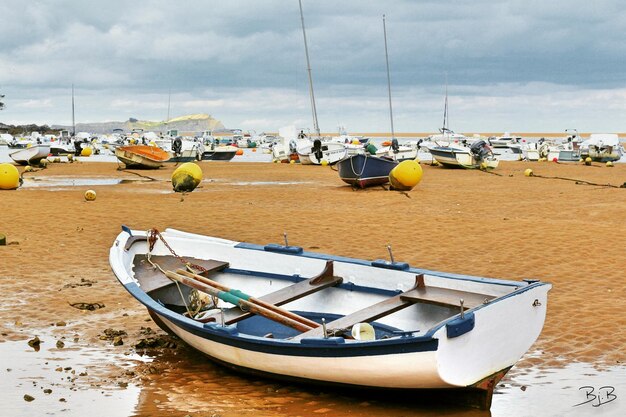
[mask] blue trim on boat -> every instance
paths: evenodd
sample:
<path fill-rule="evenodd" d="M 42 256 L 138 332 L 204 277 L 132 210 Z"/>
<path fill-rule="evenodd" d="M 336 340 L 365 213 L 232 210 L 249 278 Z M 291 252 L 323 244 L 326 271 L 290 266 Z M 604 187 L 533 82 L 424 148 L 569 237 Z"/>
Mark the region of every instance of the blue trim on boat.
<path fill-rule="evenodd" d="M 303 248 L 298 246 L 287 246 L 275 244 L 272 243 L 264 246 L 264 250 L 270 252 L 274 252 L 292 254 L 300 254 L 303 252 Z"/>
<path fill-rule="evenodd" d="M 453 338 L 458 337 L 472 330 L 475 326 L 475 316 L 473 312 L 469 312 L 465 314 L 463 318 L 459 317 L 447 323 L 446 326 L 447 338 Z"/>
<path fill-rule="evenodd" d="M 303 343 L 286 340 L 275 339 L 252 336 L 238 332 L 235 326 L 223 326 L 214 323 L 208 324 L 195 321 L 168 309 L 150 297 L 135 283 L 129 283 L 124 286 L 135 298 L 151 311 L 165 318 L 178 327 L 201 338 L 242 349 L 271 354 L 291 356 L 322 357 L 347 357 L 387 355 L 391 354 L 430 351 L 436 351 L 438 346 L 438 340 L 428 335 L 413 337 L 402 337 L 363 342 L 358 342 L 338 344 L 328 342 L 324 339 L 312 338 L 307 342 Z"/>
<path fill-rule="evenodd" d="M 372 261 L 371 264 L 374 267 L 396 270 L 401 270 L 403 271 L 409 269 L 409 264 L 405 262 L 392 262 L 384 260 L 378 260 Z"/>
<path fill-rule="evenodd" d="M 488 278 L 451 273 L 411 267 L 404 271 L 419 274 L 431 275 L 443 278 L 476 282 L 482 282 L 499 285 L 518 287 L 523 284 L 518 281 L 507 280 L 492 278 Z M 284 255 L 300 256 L 308 258 L 324 260 L 329 260 L 346 263 L 368 266 L 372 266 L 372 261 L 358 259 L 304 251 L 299 254 L 286 254 Z M 265 251 L 264 246 L 245 242 L 240 242 L 234 246 L 236 248 Z M 544 285 L 547 283 L 541 283 Z"/>

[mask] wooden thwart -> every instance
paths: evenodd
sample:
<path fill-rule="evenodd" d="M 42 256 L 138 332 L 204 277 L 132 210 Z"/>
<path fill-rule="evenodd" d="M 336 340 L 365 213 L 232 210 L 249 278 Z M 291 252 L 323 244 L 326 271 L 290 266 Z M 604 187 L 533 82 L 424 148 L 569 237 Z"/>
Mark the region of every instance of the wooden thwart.
<path fill-rule="evenodd" d="M 133 260 L 135 277 L 139 283 L 142 290 L 148 293 L 174 284 L 172 281 L 163 275 L 159 269 L 152 266 L 148 261 L 146 255 L 141 255 L 137 254 Z M 150 259 L 153 263 L 157 264 L 164 270 L 171 270 L 182 267 L 183 263 L 176 257 L 169 255 L 164 256 L 156 255 L 152 255 Z M 186 257 L 185 260 L 193 264 L 201 266 L 210 272 L 215 272 L 223 270 L 229 266 L 228 262 L 213 260 L 203 260 L 194 258 Z"/>
<path fill-rule="evenodd" d="M 208 294 L 233 303 L 244 309 L 300 331 L 305 332 L 312 329 L 312 327 L 302 322 L 307 318 L 300 317 L 301 321 L 293 318 L 294 313 L 283 311 L 277 308 L 271 309 L 239 297 L 197 280 L 171 271 L 166 271 L 166 276 L 171 279 Z"/>
<path fill-rule="evenodd" d="M 481 294 L 467 292 L 436 287 L 425 287 L 422 273 L 416 276 L 416 284 L 412 289 L 350 314 L 328 323 L 326 326 L 329 335 L 335 330 L 344 329 L 349 329 L 357 323 L 367 322 L 371 322 L 405 308 L 413 304 L 420 302 L 445 306 L 449 307 L 458 306 L 460 310 L 460 300 L 463 299 L 464 303 L 464 309 L 473 308 L 494 297 Z M 324 337 L 323 328 L 316 328 L 301 334 L 294 337 L 293 340 L 298 340 L 306 338 Z"/>
<path fill-rule="evenodd" d="M 338 285 L 344 280 L 340 277 L 333 276 L 333 261 L 327 261 L 325 268 L 318 276 L 296 283 L 273 292 L 259 297 L 257 299 L 264 302 L 272 304 L 276 306 L 280 306 L 312 294 L 329 287 Z M 224 310 L 224 320 L 225 324 L 232 324 L 252 316 L 252 312 L 243 312 L 238 306 Z M 201 321 L 221 321 L 220 314 L 215 314 L 204 319 Z"/>

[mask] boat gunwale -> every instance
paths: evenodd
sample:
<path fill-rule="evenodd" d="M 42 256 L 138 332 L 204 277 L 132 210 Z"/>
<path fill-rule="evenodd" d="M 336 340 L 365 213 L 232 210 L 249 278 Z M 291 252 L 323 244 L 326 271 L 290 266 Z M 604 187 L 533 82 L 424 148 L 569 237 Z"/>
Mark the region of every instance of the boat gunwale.
<path fill-rule="evenodd" d="M 202 337 L 211 336 L 211 340 L 248 349 L 270 353 L 300 356 L 317 356 L 384 355 L 392 353 L 408 352 L 407 347 L 419 348 L 421 344 L 439 340 L 434 337 L 435 333 L 452 321 L 459 319 L 460 314 L 455 314 L 441 321 L 417 337 L 413 334 L 371 341 L 329 344 L 328 339 L 309 338 L 306 343 L 284 339 L 270 339 L 238 332 L 235 326 L 224 326 L 201 323 L 169 309 L 144 291 L 133 276 L 131 280 L 123 285 L 135 298 L 151 311 L 166 318 L 187 331 Z M 525 286 L 520 282 L 500 280 L 412 268 L 407 268 L 401 272 L 422 273 L 444 278 L 516 287 L 513 291 L 491 300 L 486 304 L 479 305 L 463 312 L 467 314 L 519 295 L 533 289 L 550 284 L 539 281 L 535 282 L 527 282 Z M 296 256 L 350 263 L 376 268 L 369 261 L 308 252 L 294 253 L 280 253 L 284 256 Z M 125 245 L 130 235 L 123 231 L 118 236 L 110 254 L 111 258 L 116 257 L 127 273 L 120 255 L 126 252 Z M 265 251 L 264 246 L 240 242 L 232 242 L 234 248 Z M 263 271 L 249 271 L 249 275 L 263 276 Z M 186 236 L 182 239 L 191 239 Z"/>

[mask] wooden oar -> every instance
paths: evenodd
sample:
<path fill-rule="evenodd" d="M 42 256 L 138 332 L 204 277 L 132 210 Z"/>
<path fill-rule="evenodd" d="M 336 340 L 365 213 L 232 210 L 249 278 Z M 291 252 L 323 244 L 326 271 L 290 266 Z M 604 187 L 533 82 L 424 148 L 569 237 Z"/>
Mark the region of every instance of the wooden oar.
<path fill-rule="evenodd" d="M 241 308 L 262 316 L 302 332 L 305 332 L 313 329 L 312 327 L 304 324 L 291 318 L 240 298 L 228 292 L 222 291 L 216 288 L 203 283 L 196 280 L 176 273 L 171 271 L 166 271 L 165 274 L 168 278 L 182 283 L 185 285 L 221 299 L 232 304 L 237 305 Z"/>
<path fill-rule="evenodd" d="M 220 283 L 200 275 L 188 271 L 183 269 L 179 269 L 175 272 L 190 278 L 195 279 L 203 283 L 234 295 L 238 297 L 284 316 L 292 319 L 308 326 L 312 328 L 316 328 L 320 326 L 317 322 L 306 318 L 292 312 L 244 293 L 238 290 L 234 290 Z"/>

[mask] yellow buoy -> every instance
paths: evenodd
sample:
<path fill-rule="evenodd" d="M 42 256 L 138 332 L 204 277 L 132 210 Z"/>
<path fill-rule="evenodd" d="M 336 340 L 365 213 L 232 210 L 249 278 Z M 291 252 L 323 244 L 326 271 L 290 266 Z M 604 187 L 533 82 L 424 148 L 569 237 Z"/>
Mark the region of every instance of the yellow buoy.
<path fill-rule="evenodd" d="M 488 167 L 487 163 L 483 161 L 482 163 L 481 161 L 480 168 L 482 170 L 486 170 Z"/>
<path fill-rule="evenodd" d="M 31 172 L 33 171 L 33 167 L 29 165 L 24 168 L 24 172 Z"/>
<path fill-rule="evenodd" d="M 171 180 L 173 188 L 175 192 L 192 192 L 200 183 L 202 181 L 203 175 L 201 168 L 196 164 L 192 162 L 188 162 L 179 166 L 172 174 Z"/>
<path fill-rule="evenodd" d="M 93 152 L 92 148 L 88 146 L 88 147 L 83 148 L 81 151 L 81 156 L 87 157 L 91 156 Z"/>
<path fill-rule="evenodd" d="M 14 165 L 7 163 L 2 163 L 0 166 L 0 189 L 5 190 L 10 190 L 17 189 L 20 185 L 20 175 L 18 169 Z"/>
<path fill-rule="evenodd" d="M 614 166 L 612 161 L 607 161 L 606 164 L 607 167 L 612 167 Z"/>
<path fill-rule="evenodd" d="M 47 168 L 48 163 L 49 163 L 48 159 L 43 159 L 39 162 L 39 166 L 42 168 Z"/>
<path fill-rule="evenodd" d="M 68 153 L 67 158 L 69 162 L 73 162 L 74 160 L 74 156 L 73 154 L 69 154 Z"/>
<path fill-rule="evenodd" d="M 321 165 L 323 166 L 327 166 L 328 165 L 328 161 L 326 159 L 322 159 L 321 161 Z"/>
<path fill-rule="evenodd" d="M 354 139 L 352 142 L 353 145 L 360 145 L 360 141 L 358 139 Z"/>
<path fill-rule="evenodd" d="M 389 175 L 389 179 L 392 189 L 404 191 L 407 191 L 412 189 L 421 181 L 423 173 L 421 166 L 416 162 L 412 160 L 406 160 L 401 162 L 395 167 L 391 171 Z"/>
<path fill-rule="evenodd" d="M 93 190 L 87 190 L 84 195 L 85 200 L 88 201 L 94 201 L 96 198 L 96 192 Z"/>
<path fill-rule="evenodd" d="M 529 168 L 524 171 L 524 175 L 528 177 L 533 176 L 533 170 Z"/>
<path fill-rule="evenodd" d="M 296 161 L 293 159 L 292 159 L 288 162 L 291 164 L 295 164 Z"/>
<path fill-rule="evenodd" d="M 593 160 L 589 157 L 586 157 L 584 162 L 586 166 L 587 165 L 591 165 L 592 161 Z"/>
<path fill-rule="evenodd" d="M 542 157 L 538 159 L 538 162 L 545 162 L 547 159 L 548 158 Z"/>

